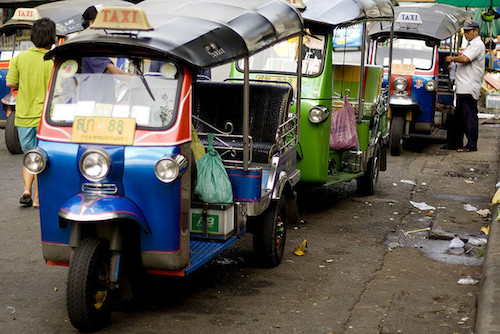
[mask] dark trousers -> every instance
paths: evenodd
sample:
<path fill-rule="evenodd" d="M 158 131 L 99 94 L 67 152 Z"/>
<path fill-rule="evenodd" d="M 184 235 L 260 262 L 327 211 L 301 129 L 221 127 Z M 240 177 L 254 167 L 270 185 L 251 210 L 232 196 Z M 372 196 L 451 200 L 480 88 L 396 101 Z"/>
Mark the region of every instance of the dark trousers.
<path fill-rule="evenodd" d="M 463 147 L 463 136 L 465 135 L 468 141 L 465 147 L 470 148 L 477 148 L 478 132 L 478 120 L 477 113 L 478 115 L 477 100 L 469 94 L 457 94 L 457 106 L 454 115 L 449 115 L 452 116 L 448 119 L 447 134 L 448 147 L 453 148 L 459 148 Z"/>

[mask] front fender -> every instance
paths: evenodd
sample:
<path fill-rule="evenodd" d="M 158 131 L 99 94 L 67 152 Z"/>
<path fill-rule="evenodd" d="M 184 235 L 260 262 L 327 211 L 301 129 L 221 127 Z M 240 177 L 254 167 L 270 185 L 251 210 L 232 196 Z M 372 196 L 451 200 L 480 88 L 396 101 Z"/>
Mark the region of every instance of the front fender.
<path fill-rule="evenodd" d="M 389 101 L 390 106 L 393 110 L 396 109 L 413 110 L 419 112 L 417 113 L 422 113 L 422 110 L 419 104 L 417 99 L 415 97 L 408 95 L 391 95 Z"/>
<path fill-rule="evenodd" d="M 125 197 L 113 195 L 100 195 L 80 193 L 67 200 L 61 207 L 58 216 L 65 220 L 83 223 L 96 223 L 94 222 L 122 219 L 127 219 L 137 222 L 146 233 L 150 234 L 151 230 L 144 216 L 135 203 Z"/>

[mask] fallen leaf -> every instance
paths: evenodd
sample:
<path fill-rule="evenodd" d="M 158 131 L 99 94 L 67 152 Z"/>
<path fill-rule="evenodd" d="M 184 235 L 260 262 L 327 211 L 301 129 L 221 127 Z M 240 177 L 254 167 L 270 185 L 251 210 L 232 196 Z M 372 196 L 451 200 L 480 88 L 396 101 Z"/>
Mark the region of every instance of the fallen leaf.
<path fill-rule="evenodd" d="M 305 249 L 307 246 L 307 241 L 305 238 L 305 240 L 296 246 L 294 250 L 294 254 L 298 256 L 303 256 L 305 253 Z"/>

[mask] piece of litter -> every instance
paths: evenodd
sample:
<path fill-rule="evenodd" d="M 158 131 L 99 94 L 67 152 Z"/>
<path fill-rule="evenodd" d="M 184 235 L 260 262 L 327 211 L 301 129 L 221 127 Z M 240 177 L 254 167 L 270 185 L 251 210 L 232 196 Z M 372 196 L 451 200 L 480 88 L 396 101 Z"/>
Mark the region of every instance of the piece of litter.
<path fill-rule="evenodd" d="M 393 212 L 394 215 L 398 215 L 400 213 L 396 212 Z"/>
<path fill-rule="evenodd" d="M 476 213 L 481 216 L 485 218 L 487 218 L 490 214 L 491 216 L 491 211 L 488 209 L 480 209 L 482 210 L 477 210 Z"/>
<path fill-rule="evenodd" d="M 449 248 L 463 248 L 465 244 L 460 238 L 456 237 L 452 239 L 450 243 Z"/>
<path fill-rule="evenodd" d="M 403 183 L 411 185 L 416 185 L 416 182 L 411 180 L 400 180 L 401 183 Z"/>
<path fill-rule="evenodd" d="M 472 172 L 476 171 L 473 169 L 475 168 L 473 168 L 468 169 Z"/>
<path fill-rule="evenodd" d="M 400 230 L 405 238 L 408 238 L 408 236 L 404 230 L 402 229 Z"/>
<path fill-rule="evenodd" d="M 427 231 L 431 229 L 430 227 L 426 227 L 428 228 L 424 228 L 410 231 L 407 231 L 404 233 L 408 234 L 420 232 Z"/>
<path fill-rule="evenodd" d="M 470 184 L 474 184 L 474 181 L 470 180 L 464 180 L 465 183 Z"/>
<path fill-rule="evenodd" d="M 325 268 L 327 266 L 323 265 L 319 265 L 319 268 Z"/>
<path fill-rule="evenodd" d="M 463 278 L 459 279 L 457 283 L 463 285 L 473 285 L 478 283 L 480 281 L 471 278 L 469 275 L 467 278 Z"/>
<path fill-rule="evenodd" d="M 488 227 L 481 227 L 481 233 L 482 231 L 485 235 L 489 235 L 490 227 L 490 225 L 486 226 Z"/>
<path fill-rule="evenodd" d="M 14 314 L 16 311 L 14 307 L 10 306 L 8 306 L 7 309 L 12 311 L 11 314 Z"/>
<path fill-rule="evenodd" d="M 388 244 L 388 250 L 391 251 L 395 249 L 396 248 L 402 246 L 397 242 L 392 242 Z"/>
<path fill-rule="evenodd" d="M 333 259 L 327 259 L 326 262 L 329 263 L 333 262 Z"/>
<path fill-rule="evenodd" d="M 307 246 L 307 241 L 306 239 L 304 240 L 296 246 L 294 250 L 294 254 L 298 256 L 303 256 L 305 253 L 305 249 Z"/>
<path fill-rule="evenodd" d="M 436 208 L 441 209 L 446 209 L 446 206 L 439 206 Z"/>
<path fill-rule="evenodd" d="M 410 202 L 412 205 L 420 210 L 424 211 L 427 210 L 435 210 L 436 208 L 427 204 L 424 202 L 418 202 L 410 201 Z"/>
<path fill-rule="evenodd" d="M 464 204 L 463 206 L 465 210 L 469 212 L 475 211 L 479 210 L 477 208 L 469 204 Z"/>
<path fill-rule="evenodd" d="M 487 239 L 483 238 L 476 238 L 472 237 L 468 239 L 467 243 L 473 246 L 476 246 L 481 247 L 486 245 L 487 243 Z"/>
<path fill-rule="evenodd" d="M 391 185 L 396 186 L 397 186 L 397 183 L 394 183 Z"/>

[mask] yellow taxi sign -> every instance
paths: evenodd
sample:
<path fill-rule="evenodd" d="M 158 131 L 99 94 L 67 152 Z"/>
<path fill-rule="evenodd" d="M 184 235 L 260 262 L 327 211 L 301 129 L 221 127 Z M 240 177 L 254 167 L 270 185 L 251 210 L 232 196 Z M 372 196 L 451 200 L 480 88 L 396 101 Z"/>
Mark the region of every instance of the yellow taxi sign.
<path fill-rule="evenodd" d="M 305 9 L 306 7 L 306 6 L 303 1 L 304 0 L 285 0 L 288 2 L 293 6 L 298 9 Z"/>
<path fill-rule="evenodd" d="M 12 20 L 20 20 L 35 21 L 41 18 L 40 14 L 38 13 L 37 9 L 31 8 L 17 8 L 12 18 Z"/>
<path fill-rule="evenodd" d="M 143 9 L 126 7 L 103 7 L 98 13 L 93 24 L 89 27 L 92 29 L 101 29 L 124 30 L 137 30 L 144 31 L 153 30 L 147 19 L 146 15 Z"/>

